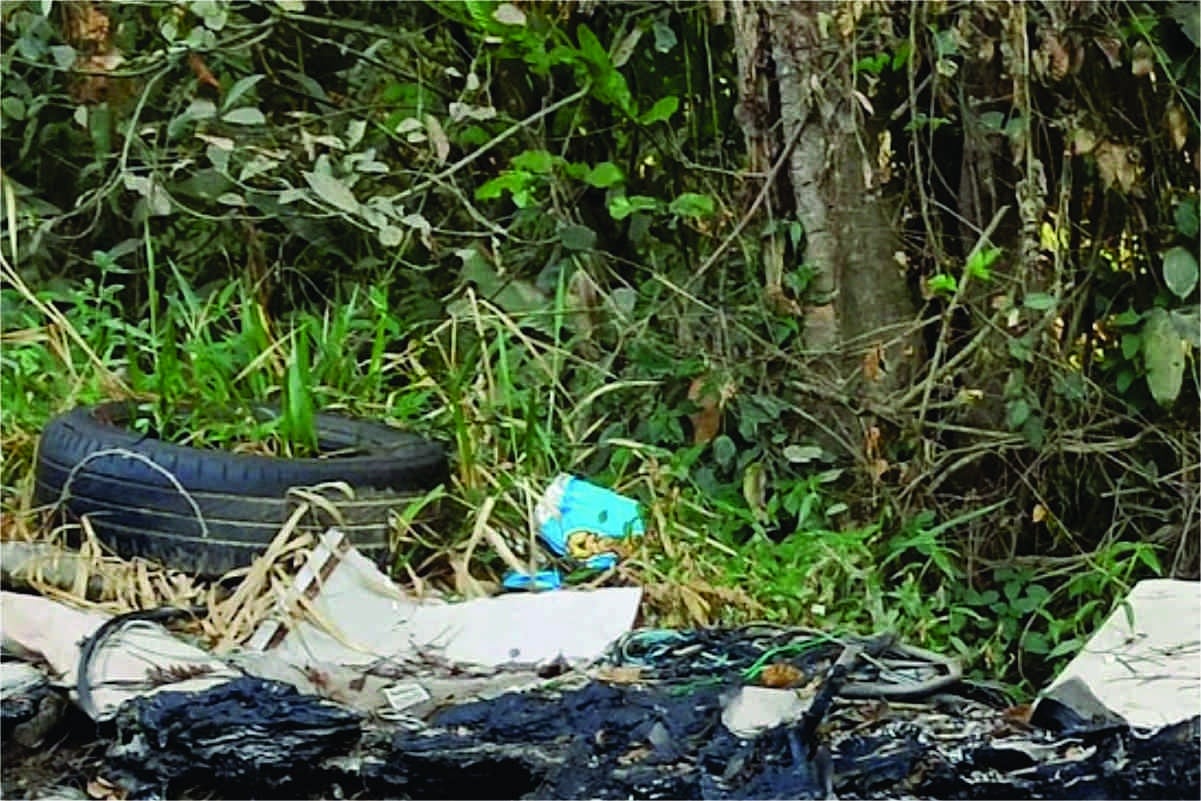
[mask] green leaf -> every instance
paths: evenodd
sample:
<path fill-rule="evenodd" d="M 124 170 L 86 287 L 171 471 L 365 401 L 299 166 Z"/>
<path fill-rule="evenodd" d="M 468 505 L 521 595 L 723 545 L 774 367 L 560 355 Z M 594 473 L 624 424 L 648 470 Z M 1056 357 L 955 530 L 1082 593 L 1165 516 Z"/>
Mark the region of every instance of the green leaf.
<path fill-rule="evenodd" d="M 1045 437 L 1045 427 L 1043 418 L 1040 415 L 1032 414 L 1025 422 L 1022 427 L 1021 432 L 1025 440 L 1033 449 L 1040 449 L 1044 443 Z"/>
<path fill-rule="evenodd" d="M 476 200 L 487 200 L 500 198 L 506 190 L 514 195 L 526 190 L 533 177 L 529 172 L 516 170 L 514 171 L 506 171 L 477 188 L 475 194 Z"/>
<path fill-rule="evenodd" d="M 998 259 L 1002 252 L 1001 248 L 991 247 L 983 247 L 971 254 L 965 266 L 965 272 L 977 278 L 984 280 L 991 280 L 990 266 Z"/>
<path fill-rule="evenodd" d="M 1018 399 L 1007 404 L 1007 422 L 1011 430 L 1017 430 L 1030 418 L 1031 410 L 1029 403 L 1022 399 Z"/>
<path fill-rule="evenodd" d="M 1123 333 L 1121 340 L 1121 350 L 1124 357 L 1129 360 L 1133 358 L 1140 350 L 1142 346 L 1142 336 L 1138 333 Z"/>
<path fill-rule="evenodd" d="M 260 74 L 256 74 L 241 78 L 230 88 L 222 104 L 222 109 L 227 110 L 232 109 L 242 97 L 260 81 L 266 76 Z"/>
<path fill-rule="evenodd" d="M 1179 1 L 1168 4 L 1168 13 L 1180 26 L 1181 30 L 1190 41 L 1194 47 L 1201 46 L 1201 18 L 1197 13 L 1196 3 Z"/>
<path fill-rule="evenodd" d="M 1174 219 L 1177 231 L 1186 238 L 1192 240 L 1196 239 L 1201 231 L 1201 216 L 1196 197 L 1190 197 L 1175 205 Z"/>
<path fill-rule="evenodd" d="M 1007 344 L 1010 355 L 1016 360 L 1027 363 L 1033 361 L 1033 351 L 1030 340 L 1029 334 L 1019 338 L 1010 338 Z"/>
<path fill-rule="evenodd" d="M 667 24 L 661 20 L 655 20 L 652 24 L 652 29 L 655 41 L 654 46 L 656 51 L 660 53 L 669 53 L 678 43 L 678 39 L 673 29 Z"/>
<path fill-rule="evenodd" d="M 608 161 L 597 163 L 584 177 L 584 181 L 590 185 L 599 188 L 607 188 L 624 183 L 624 174 L 618 166 Z"/>
<path fill-rule="evenodd" d="M 310 362 L 307 331 L 295 331 L 293 337 L 294 345 L 287 369 L 285 405 L 284 409 L 286 429 L 291 440 L 316 452 L 317 442 L 314 421 L 314 403 L 310 388 L 311 384 L 309 366 Z"/>
<path fill-rule="evenodd" d="M 586 25 L 580 24 L 577 31 L 581 55 L 596 66 L 605 70 L 613 70 L 607 51 L 593 32 Z"/>
<path fill-rule="evenodd" d="M 1023 300 L 1023 306 L 1029 309 L 1039 311 L 1044 311 L 1053 308 L 1056 304 L 1056 298 L 1048 293 L 1034 292 L 1026 295 Z"/>
<path fill-rule="evenodd" d="M 566 249 L 574 251 L 585 251 L 592 250 L 595 246 L 597 237 L 595 232 L 586 226 L 580 225 L 569 225 L 560 229 L 558 233 L 560 241 Z"/>
<path fill-rule="evenodd" d="M 608 208 L 612 218 L 619 221 L 636 212 L 655 209 L 659 206 L 659 201 L 651 197 L 637 195 L 628 197 L 624 195 L 618 195 L 609 200 Z"/>
<path fill-rule="evenodd" d="M 1022 646 L 1025 651 L 1032 654 L 1046 654 L 1050 649 L 1045 635 L 1037 632 L 1029 632 L 1022 638 Z"/>
<path fill-rule="evenodd" d="M 1131 369 L 1124 369 L 1115 377 L 1115 387 L 1119 393 L 1124 394 L 1134 382 L 1135 374 Z"/>
<path fill-rule="evenodd" d="M 683 193 L 672 201 L 669 207 L 671 212 L 680 216 L 699 218 L 713 215 L 715 207 L 713 199 L 705 195 L 694 193 Z"/>
<path fill-rule="evenodd" d="M 628 320 L 633 318 L 633 313 L 637 303 L 638 297 L 637 291 L 628 287 L 618 287 L 611 291 L 605 305 L 610 308 L 620 317 Z"/>
<path fill-rule="evenodd" d="M 546 150 L 527 150 L 515 156 L 511 161 L 511 166 L 515 169 L 540 174 L 546 174 L 552 172 L 556 158 Z"/>
<path fill-rule="evenodd" d="M 1000 132 L 1004 129 L 1005 117 L 1004 113 L 997 111 L 989 111 L 981 114 L 979 118 L 979 122 L 983 128 L 991 132 Z"/>
<path fill-rule="evenodd" d="M 242 108 L 233 109 L 223 114 L 221 118 L 224 122 L 240 125 L 261 125 L 266 123 L 266 119 L 262 112 L 257 108 L 253 107 L 240 107 Z"/>
<path fill-rule="evenodd" d="M 636 117 L 636 110 L 631 92 L 623 75 L 615 69 L 609 68 L 597 78 L 594 95 L 598 98 L 614 106 L 631 118 Z"/>
<path fill-rule="evenodd" d="M 855 73 L 865 72 L 875 75 L 879 75 L 885 67 L 889 65 L 891 60 L 888 54 L 882 52 L 874 55 L 865 57 L 861 59 L 854 65 L 853 69 Z"/>
<path fill-rule="evenodd" d="M 1026 594 L 1039 605 L 1046 601 L 1051 595 L 1050 591 L 1040 584 L 1030 584 L 1026 590 Z"/>
<path fill-rule="evenodd" d="M 904 130 L 908 132 L 919 130 L 925 127 L 929 127 L 931 132 L 935 131 L 944 126 L 950 124 L 950 120 L 944 117 L 930 117 L 923 113 L 914 114 L 910 121 L 905 125 Z"/>
<path fill-rule="evenodd" d="M 1172 248 L 1165 254 L 1163 264 L 1163 277 L 1168 289 L 1179 298 L 1184 299 L 1194 290 L 1198 283 L 1199 273 L 1198 263 L 1195 257 L 1187 249 L 1178 246 Z"/>
<path fill-rule="evenodd" d="M 1181 390 L 1185 366 L 1185 343 L 1176 330 L 1169 315 L 1164 309 L 1156 307 L 1150 311 L 1143 329 L 1143 354 L 1147 383 L 1152 396 L 1157 403 L 1165 407 L 1173 404 Z"/>
<path fill-rule="evenodd" d="M 69 69 L 75 64 L 78 55 L 75 49 L 68 45 L 58 45 L 49 47 L 49 51 L 54 59 L 57 66 L 61 69 Z M 39 47 L 44 46 L 39 43 Z"/>
<path fill-rule="evenodd" d="M 952 295 L 958 290 L 958 284 L 956 279 L 952 276 L 948 274 L 937 274 L 927 279 L 927 290 L 932 294 Z"/>
<path fill-rule="evenodd" d="M 912 46 L 910 42 L 906 39 L 899 44 L 892 58 L 891 69 L 895 72 L 899 70 L 907 65 L 911 55 Z"/>
<path fill-rule="evenodd" d="M 1005 135 L 1010 139 L 1015 140 L 1025 135 L 1027 130 L 1027 122 L 1025 118 L 1021 116 L 1013 116 L 1006 124 L 1004 130 Z"/>
<path fill-rule="evenodd" d="M 640 121 L 642 125 L 650 125 L 656 122 L 663 121 L 667 121 L 677 110 L 679 106 L 679 99 L 675 96 L 667 96 L 659 100 L 645 113 L 641 116 Z"/>
<path fill-rule="evenodd" d="M 25 103 L 20 98 L 13 96 L 8 96 L 0 100 L 0 110 L 7 116 L 15 120 L 21 120 L 25 119 L 26 109 Z"/>
<path fill-rule="evenodd" d="M 1170 316 L 1178 334 L 1193 347 L 1201 350 L 1201 306 L 1195 305 L 1187 308 L 1171 310 Z"/>
<path fill-rule="evenodd" d="M 342 211 L 350 213 L 358 213 L 360 206 L 349 187 L 329 174 L 317 172 L 303 172 L 302 174 L 309 186 L 321 200 Z"/>
<path fill-rule="evenodd" d="M 1163 576 L 1163 569 L 1159 559 L 1153 549 L 1154 546 L 1147 545 L 1144 547 L 1139 547 L 1136 553 L 1136 557 L 1159 576 Z"/>
<path fill-rule="evenodd" d="M 1074 653 L 1080 648 L 1083 643 L 1079 638 L 1072 638 L 1060 642 L 1053 647 L 1047 654 L 1047 659 L 1052 659 Z"/>
<path fill-rule="evenodd" d="M 712 443 L 713 447 L 714 458 L 720 466 L 725 467 L 729 466 L 733 461 L 736 455 L 737 449 L 733 440 L 727 435 L 722 434 L 715 438 Z"/>
<path fill-rule="evenodd" d="M 1141 313 L 1137 312 L 1130 308 L 1114 317 L 1113 321 L 1115 325 L 1122 326 L 1132 326 L 1137 324 L 1142 321 L 1143 317 Z"/>
<path fill-rule="evenodd" d="M 811 445 L 803 446 L 794 444 L 785 447 L 783 454 L 788 461 L 792 463 L 807 463 L 819 458 L 822 456 L 822 449 L 818 446 Z"/>

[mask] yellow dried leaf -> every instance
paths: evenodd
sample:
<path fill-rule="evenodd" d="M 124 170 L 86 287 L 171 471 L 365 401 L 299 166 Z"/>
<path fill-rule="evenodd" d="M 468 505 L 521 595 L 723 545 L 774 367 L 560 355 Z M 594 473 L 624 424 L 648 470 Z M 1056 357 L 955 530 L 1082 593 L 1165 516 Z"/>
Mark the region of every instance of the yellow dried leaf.
<path fill-rule="evenodd" d="M 702 626 L 709 625 L 709 605 L 699 593 L 687 586 L 680 586 L 679 591 L 680 599 L 692 622 Z"/>
<path fill-rule="evenodd" d="M 1079 128 L 1072 132 L 1072 150 L 1075 155 L 1085 155 L 1092 152 L 1096 147 L 1097 143 L 1097 139 L 1094 133 L 1084 128 Z"/>
<path fill-rule="evenodd" d="M 1142 77 L 1153 76 L 1154 70 L 1154 54 L 1149 44 L 1144 41 L 1139 41 L 1133 47 L 1132 52 L 1131 73 L 1136 77 Z"/>
<path fill-rule="evenodd" d="M 444 164 L 449 156 L 450 150 L 450 144 L 447 136 L 439 121 L 431 114 L 426 114 L 424 118 L 425 126 L 427 132 L 431 143 L 434 147 L 436 157 L 439 164 Z"/>
<path fill-rule="evenodd" d="M 881 343 L 875 343 L 873 347 L 866 353 L 863 361 L 862 368 L 864 376 L 869 382 L 879 382 L 883 377 L 885 372 L 884 367 L 884 351 Z"/>
<path fill-rule="evenodd" d="M 1036 523 L 1040 523 L 1046 520 L 1048 516 L 1048 512 L 1044 506 L 1040 504 L 1036 504 L 1033 509 L 1031 517 L 1032 521 Z"/>
<path fill-rule="evenodd" d="M 126 793 L 117 786 L 101 777 L 98 777 L 89 781 L 86 786 L 86 791 L 89 797 L 94 799 L 117 800 L 126 798 Z"/>
<path fill-rule="evenodd" d="M 1107 141 L 1096 146 L 1095 155 L 1099 173 L 1108 188 L 1118 188 L 1124 192 L 1128 192 L 1134 188 L 1141 178 L 1142 172 L 1141 155 L 1135 147 Z"/>
<path fill-rule="evenodd" d="M 876 459 L 871 464 L 870 470 L 872 479 L 874 483 L 879 483 L 885 473 L 889 470 L 890 466 L 887 460 L 881 459 Z"/>
<path fill-rule="evenodd" d="M 878 457 L 880 453 L 880 447 L 881 433 L 878 426 L 872 425 L 865 430 L 863 444 L 865 454 L 870 460 Z"/>
<path fill-rule="evenodd" d="M 1187 115 L 1178 103 L 1172 103 L 1167 109 L 1165 118 L 1166 126 L 1169 132 L 1174 149 L 1183 150 L 1187 143 L 1188 127 Z"/>
<path fill-rule="evenodd" d="M 760 680 L 763 686 L 771 688 L 786 688 L 793 687 L 800 683 L 804 678 L 803 672 L 793 664 L 786 662 L 777 662 L 766 666 L 761 673 Z"/>
<path fill-rule="evenodd" d="M 595 678 L 600 681 L 615 684 L 633 684 L 641 680 L 643 670 L 641 666 L 622 665 L 618 666 L 603 666 L 596 671 Z"/>
<path fill-rule="evenodd" d="M 726 404 L 735 395 L 736 387 L 732 382 L 727 381 L 719 384 L 710 373 L 696 377 L 691 383 L 688 392 L 688 399 L 700 408 L 689 416 L 693 426 L 693 444 L 704 444 L 712 441 L 720 431 L 722 414 Z"/>
<path fill-rule="evenodd" d="M 1044 69 L 1046 74 L 1055 82 L 1061 81 L 1067 75 L 1071 65 L 1071 58 L 1068 50 L 1057 34 L 1053 32 L 1045 32 L 1040 47 L 1040 64 L 1045 64 Z"/>

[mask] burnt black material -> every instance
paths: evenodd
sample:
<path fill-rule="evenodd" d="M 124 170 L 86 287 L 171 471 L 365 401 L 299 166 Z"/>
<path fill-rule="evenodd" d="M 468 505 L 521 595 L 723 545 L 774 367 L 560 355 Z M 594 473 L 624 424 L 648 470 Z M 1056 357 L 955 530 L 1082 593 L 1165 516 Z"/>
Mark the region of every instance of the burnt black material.
<path fill-rule="evenodd" d="M 194 784 L 230 798 L 286 796 L 319 781 L 328 784 L 330 773 L 318 767 L 325 758 L 349 753 L 361 739 L 360 716 L 351 710 L 315 696 L 303 695 L 290 685 L 245 676 L 200 692 L 164 691 L 151 696 L 136 698 L 123 704 L 116 715 L 117 742 L 109 749 L 108 765 L 126 787 L 139 796 L 177 797 Z"/>
<path fill-rule="evenodd" d="M 800 723 L 778 727 L 747 741 L 732 735 L 719 721 L 729 685 L 682 691 L 677 687 L 638 688 L 591 683 L 573 691 L 514 693 L 444 709 L 425 724 L 373 727 L 360 744 L 358 718 L 347 710 L 269 682 L 244 679 L 198 694 L 169 693 L 125 704 L 118 715 L 119 744 L 111 750 L 110 765 L 122 785 L 138 794 L 170 795 L 195 787 L 222 797 L 329 797 L 334 794 L 402 798 L 797 799 L 990 798 L 1152 799 L 1201 797 L 1201 717 L 1144 737 L 1126 727 L 1073 728 L 1071 732 L 1013 728 L 997 710 L 964 700 L 958 710 L 949 695 L 935 708 L 874 712 L 839 699 L 816 731 L 816 748 L 810 758 Z"/>

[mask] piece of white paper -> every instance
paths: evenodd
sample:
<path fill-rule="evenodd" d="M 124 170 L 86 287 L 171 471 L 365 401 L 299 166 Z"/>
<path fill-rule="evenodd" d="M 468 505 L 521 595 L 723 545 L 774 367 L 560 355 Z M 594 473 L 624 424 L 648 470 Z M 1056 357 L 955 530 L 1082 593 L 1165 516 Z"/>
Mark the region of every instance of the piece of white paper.
<path fill-rule="evenodd" d="M 744 686 L 739 688 L 723 709 L 721 718 L 724 725 L 730 732 L 743 739 L 752 739 L 762 732 L 780 725 L 797 721 L 809 707 L 812 698 L 802 698 L 796 690 L 767 688 L 754 686 Z"/>
<path fill-rule="evenodd" d="M 1103 706 L 1135 728 L 1156 729 L 1201 716 L 1201 582 L 1153 578 L 1138 583 L 1128 595 L 1129 613 L 1119 606 L 1042 695 L 1073 706 L 1072 700 L 1081 696 L 1079 689 L 1081 683 Z M 1090 710 L 1075 710 L 1089 717 Z"/>
<path fill-rule="evenodd" d="M 605 588 L 588 591 L 563 590 L 543 593 L 517 593 L 456 603 L 411 598 L 390 581 L 371 561 L 353 549 L 341 551 L 341 534 L 331 529 L 297 579 L 297 589 L 307 595 L 315 617 L 330 629 L 308 620 L 268 621 L 251 637 L 248 648 L 270 652 L 296 665 L 314 661 L 366 667 L 382 658 L 400 661 L 432 655 L 448 662 L 489 667 L 540 664 L 560 657 L 570 662 L 590 661 L 600 657 L 611 643 L 632 628 L 641 598 L 641 588 Z M 337 560 L 331 571 L 327 560 Z"/>
<path fill-rule="evenodd" d="M 166 690 L 193 691 L 210 687 L 238 676 L 239 672 L 201 650 L 179 640 L 158 624 L 144 621 L 132 621 L 104 641 L 94 652 L 88 674 L 96 721 L 110 719 L 120 704 L 130 698 Z M 82 642 L 93 634 L 111 616 L 95 612 L 80 610 L 45 597 L 0 591 L 0 624 L 5 650 L 45 659 L 57 676 L 51 683 L 75 688 Z M 195 676 L 181 681 L 171 681 L 172 676 Z"/>

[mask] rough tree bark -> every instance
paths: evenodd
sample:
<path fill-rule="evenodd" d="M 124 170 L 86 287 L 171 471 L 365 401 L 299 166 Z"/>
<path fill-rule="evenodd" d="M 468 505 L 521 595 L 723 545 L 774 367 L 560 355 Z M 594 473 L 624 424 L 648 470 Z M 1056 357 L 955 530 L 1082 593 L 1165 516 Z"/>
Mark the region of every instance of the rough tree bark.
<path fill-rule="evenodd" d="M 815 301 L 803 308 L 806 348 L 827 357 L 845 379 L 853 366 L 860 368 L 873 393 L 895 387 L 910 371 L 897 369 L 919 358 L 919 339 L 911 325 L 916 311 L 903 269 L 895 257 L 901 249 L 887 203 L 880 190 L 876 138 L 864 118 L 865 102 L 855 95 L 849 42 L 840 31 L 855 28 L 840 17 L 854 13 L 853 5 L 816 2 L 773 3 L 756 0 L 733 0 L 741 94 L 740 119 L 746 139 L 751 171 L 764 173 L 786 147 L 794 142 L 775 200 L 775 212 L 792 207 L 805 232 L 804 262 L 820 270 L 811 290 Z M 793 304 L 782 288 L 782 260 L 778 247 L 765 248 L 765 295 L 777 310 Z"/>

